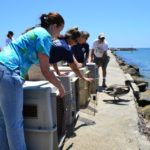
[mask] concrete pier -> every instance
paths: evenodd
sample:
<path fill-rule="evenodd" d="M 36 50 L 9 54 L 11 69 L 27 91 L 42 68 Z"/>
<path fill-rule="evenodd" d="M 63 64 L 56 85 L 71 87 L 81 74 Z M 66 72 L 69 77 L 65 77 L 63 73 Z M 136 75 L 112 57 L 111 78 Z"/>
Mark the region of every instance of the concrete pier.
<path fill-rule="evenodd" d="M 102 91 L 101 84 L 101 67 L 100 69 L 100 78 L 99 89 L 97 93 L 97 106 L 94 102 L 90 102 L 89 106 L 85 109 L 81 110 L 79 113 L 80 116 L 78 120 L 73 133 L 68 136 L 65 141 L 63 148 L 63 150 L 150 150 L 150 143 L 145 136 L 140 133 L 138 126 L 139 119 L 136 107 L 135 96 L 134 98 L 132 88 L 128 94 L 122 96 L 120 100 L 113 101 L 115 99 Z M 110 61 L 107 70 L 107 77 L 106 81 L 108 86 L 114 84 L 125 85 L 126 76 L 120 68 L 113 54 L 109 51 Z"/>

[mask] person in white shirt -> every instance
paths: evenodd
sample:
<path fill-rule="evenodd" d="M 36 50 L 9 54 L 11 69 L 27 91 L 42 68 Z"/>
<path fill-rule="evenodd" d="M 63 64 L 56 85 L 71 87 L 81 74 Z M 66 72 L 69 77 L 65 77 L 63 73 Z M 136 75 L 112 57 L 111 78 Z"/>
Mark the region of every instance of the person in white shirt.
<path fill-rule="evenodd" d="M 13 37 L 14 33 L 12 31 L 8 31 L 7 36 L 5 43 L 5 45 L 8 45 L 13 39 Z"/>
<path fill-rule="evenodd" d="M 105 37 L 104 33 L 100 33 L 98 37 L 98 39 L 96 39 L 93 43 L 92 48 L 89 59 L 89 62 L 94 61 L 97 65 L 99 68 L 101 65 L 102 70 L 102 74 L 103 78 L 102 87 L 106 87 L 106 73 L 107 75 L 106 71 L 107 65 L 109 61 L 109 56 L 107 54 L 108 47 L 108 43 L 105 39 Z"/>

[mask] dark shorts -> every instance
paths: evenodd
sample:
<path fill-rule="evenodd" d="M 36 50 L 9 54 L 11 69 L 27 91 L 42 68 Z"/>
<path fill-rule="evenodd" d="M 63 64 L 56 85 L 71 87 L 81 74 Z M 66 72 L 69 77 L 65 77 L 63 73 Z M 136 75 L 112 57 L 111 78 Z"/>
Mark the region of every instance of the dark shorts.
<path fill-rule="evenodd" d="M 110 58 L 107 54 L 104 54 L 103 57 L 96 57 L 94 54 L 94 62 L 98 65 L 96 66 L 100 66 L 105 69 L 107 66 L 109 62 Z"/>

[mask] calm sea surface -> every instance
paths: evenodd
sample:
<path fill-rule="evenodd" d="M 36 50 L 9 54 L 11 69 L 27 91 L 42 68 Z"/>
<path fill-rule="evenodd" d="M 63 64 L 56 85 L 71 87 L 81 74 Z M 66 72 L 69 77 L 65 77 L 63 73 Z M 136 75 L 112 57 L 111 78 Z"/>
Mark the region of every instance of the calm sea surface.
<path fill-rule="evenodd" d="M 138 48 L 134 51 L 116 51 L 116 54 L 128 63 L 134 65 L 138 66 L 140 70 L 140 74 L 143 75 L 145 80 L 149 82 L 149 89 L 150 87 L 150 48 Z"/>

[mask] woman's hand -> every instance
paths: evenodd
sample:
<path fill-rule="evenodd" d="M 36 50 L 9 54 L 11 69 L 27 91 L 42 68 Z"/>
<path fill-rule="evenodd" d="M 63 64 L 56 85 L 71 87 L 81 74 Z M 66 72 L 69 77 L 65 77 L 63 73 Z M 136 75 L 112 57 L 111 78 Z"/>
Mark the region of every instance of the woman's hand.
<path fill-rule="evenodd" d="M 69 73 L 70 72 L 61 72 L 59 76 L 67 76 Z"/>
<path fill-rule="evenodd" d="M 62 84 L 60 84 L 62 85 L 58 87 L 59 93 L 59 95 L 62 99 L 65 95 L 65 90 Z"/>
<path fill-rule="evenodd" d="M 64 97 L 65 93 L 64 87 L 63 86 L 60 80 L 59 81 L 52 70 L 49 70 L 49 60 L 48 56 L 45 55 L 41 53 L 38 53 L 38 56 L 40 61 L 40 65 L 41 71 L 46 79 L 47 80 L 51 83 L 56 87 L 57 87 L 59 91 L 59 95 L 62 99 Z"/>
<path fill-rule="evenodd" d="M 94 81 L 94 78 L 86 78 L 85 76 L 84 80 L 87 82 L 91 82 L 90 83 Z"/>
<path fill-rule="evenodd" d="M 77 63 L 77 67 L 79 68 L 84 67 L 84 64 L 82 63 Z"/>

